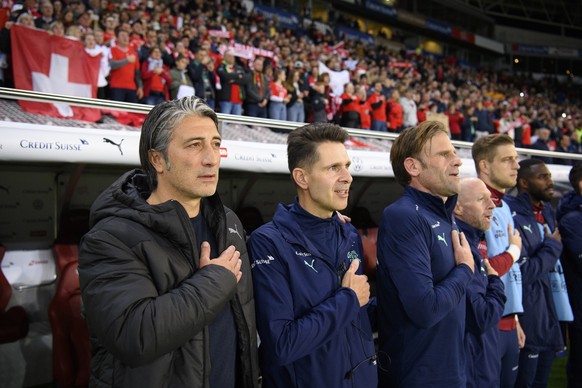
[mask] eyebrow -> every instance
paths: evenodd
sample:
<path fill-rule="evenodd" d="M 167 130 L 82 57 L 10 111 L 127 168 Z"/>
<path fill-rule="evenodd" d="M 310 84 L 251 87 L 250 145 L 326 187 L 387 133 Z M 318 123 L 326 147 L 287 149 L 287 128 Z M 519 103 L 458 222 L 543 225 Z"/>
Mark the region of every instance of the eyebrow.
<path fill-rule="evenodd" d="M 193 141 L 204 140 L 207 138 L 204 136 L 198 136 L 196 137 L 191 137 L 184 140 L 184 144 L 185 143 Z M 211 140 L 222 140 L 222 138 L 221 137 L 217 135 L 212 137 Z"/>

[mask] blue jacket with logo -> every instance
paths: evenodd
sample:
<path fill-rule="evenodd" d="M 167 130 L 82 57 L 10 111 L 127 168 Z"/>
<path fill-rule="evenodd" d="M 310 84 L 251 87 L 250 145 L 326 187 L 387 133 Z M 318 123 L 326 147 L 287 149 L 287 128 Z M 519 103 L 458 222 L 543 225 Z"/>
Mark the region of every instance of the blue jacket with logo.
<path fill-rule="evenodd" d="M 385 209 L 379 228 L 378 245 L 377 289 L 380 359 L 385 354 L 391 358 L 391 365 L 381 365 L 389 371 L 380 373 L 380 387 L 439 387 L 458 388 L 466 386 L 464 341 L 466 312 L 466 290 L 474 275 L 468 266 L 455 264 L 451 233 L 454 226 L 452 214 L 456 203 L 457 196 L 450 197 L 445 204 L 441 198 L 406 186 L 404 195 Z"/>
<path fill-rule="evenodd" d="M 572 191 L 563 196 L 558 205 L 557 216 L 564 249 L 562 259 L 562 263 L 571 306 L 574 314 L 574 320 L 573 325 L 582 331 L 582 240 L 579 235 L 582 230 L 582 197 Z"/>
<path fill-rule="evenodd" d="M 280 387 L 377 387 L 376 359 L 371 327 L 366 306 L 361 309 L 355 292 L 341 286 L 341 281 L 352 260 L 362 258 L 362 244 L 356 229 L 350 224 L 342 223 L 336 215 L 328 219 L 322 219 L 305 212 L 297 201 L 291 205 L 279 205 L 272 221 L 253 232 L 248 242 L 255 290 L 257 323 L 261 344 L 259 348 L 260 363 L 263 379 L 263 388 Z M 362 274 L 361 265 L 357 273 Z"/>
<path fill-rule="evenodd" d="M 493 209 L 490 229 L 484 232 L 487 242 L 487 247 L 488 257 L 494 257 L 506 251 L 509 247 L 508 224 L 514 225 L 514 223 L 510 208 L 504 200 L 501 200 L 502 205 Z M 506 301 L 503 316 L 523 313 L 521 276 L 519 264 L 516 262 L 511 267 L 508 272 L 501 276 L 501 280 L 503 281 L 505 288 Z"/>
<path fill-rule="evenodd" d="M 532 351 L 553 350 L 563 349 L 563 340 L 553 300 L 552 291 L 549 280 L 549 273 L 554 267 L 562 251 L 562 243 L 554 238 L 545 238 L 538 223 L 535 218 L 529 194 L 525 192 L 515 197 L 507 196 L 503 197 L 511 208 L 515 224 L 518 229 L 522 239 L 522 249 L 521 256 L 518 261 L 522 276 L 524 314 L 520 318 L 520 323 L 526 336 L 525 348 Z M 554 210 L 549 203 L 545 203 L 542 213 L 546 223 L 552 232 L 556 226 Z"/>
<path fill-rule="evenodd" d="M 482 234 L 475 228 L 457 219 L 458 224 L 469 242 L 475 263 L 475 271 L 467 291 L 467 308 L 465 345 L 467 358 L 467 388 L 486 388 L 500 386 L 499 378 L 500 374 L 498 349 L 497 348 L 499 333 L 497 325 L 502 316 L 506 299 L 504 292 L 504 285 L 499 276 L 487 274 L 483 258 L 478 248 Z"/>

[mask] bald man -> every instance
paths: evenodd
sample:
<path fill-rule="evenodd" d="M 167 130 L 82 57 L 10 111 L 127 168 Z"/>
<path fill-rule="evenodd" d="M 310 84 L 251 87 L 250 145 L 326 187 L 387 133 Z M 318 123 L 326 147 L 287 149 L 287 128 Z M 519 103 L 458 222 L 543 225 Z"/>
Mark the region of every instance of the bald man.
<path fill-rule="evenodd" d="M 477 178 L 464 178 L 461 182 L 458 200 L 454 212 L 458 225 L 464 233 L 471 248 L 475 264 L 475 271 L 472 279 L 467 289 L 467 306 L 465 339 L 467 387 L 488 387 L 499 386 L 498 362 L 498 353 L 497 349 L 498 337 L 497 326 L 502 316 L 506 299 L 504 292 L 504 286 L 496 271 L 492 268 L 487 259 L 487 247 L 484 232 L 490 228 L 492 213 L 495 206 L 488 189 L 483 181 Z"/>

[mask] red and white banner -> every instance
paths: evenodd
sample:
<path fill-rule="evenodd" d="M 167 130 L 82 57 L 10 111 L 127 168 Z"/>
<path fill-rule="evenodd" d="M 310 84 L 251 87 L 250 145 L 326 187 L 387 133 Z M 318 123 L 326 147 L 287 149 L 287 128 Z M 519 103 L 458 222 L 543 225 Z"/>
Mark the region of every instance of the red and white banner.
<path fill-rule="evenodd" d="M 212 37 L 216 37 L 220 38 L 231 39 L 233 38 L 232 33 L 228 31 L 218 30 L 208 30 L 208 35 Z"/>
<path fill-rule="evenodd" d="M 227 49 L 232 50 L 235 56 L 247 59 L 252 59 L 257 56 L 262 56 L 267 58 L 271 58 L 276 60 L 274 51 L 257 48 L 253 46 L 245 45 L 237 43 L 231 43 L 229 46 L 223 45 L 219 47 L 219 51 L 222 56 Z"/>
<path fill-rule="evenodd" d="M 52 35 L 44 31 L 15 25 L 11 29 L 11 42 L 13 62 L 15 87 L 19 89 L 91 98 L 96 98 L 97 82 L 101 58 L 98 56 L 92 57 L 85 52 L 83 44 L 79 41 Z M 45 103 L 26 101 L 19 101 L 22 108 L 28 112 L 60 117 L 65 117 L 88 121 L 96 121 L 102 117 L 99 109 L 72 106 L 65 103 Z"/>

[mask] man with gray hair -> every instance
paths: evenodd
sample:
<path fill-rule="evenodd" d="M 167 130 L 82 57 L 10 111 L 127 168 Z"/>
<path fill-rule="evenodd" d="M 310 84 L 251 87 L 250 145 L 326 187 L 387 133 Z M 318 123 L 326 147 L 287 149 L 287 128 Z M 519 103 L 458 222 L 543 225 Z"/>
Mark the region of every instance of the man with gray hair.
<path fill-rule="evenodd" d="M 223 206 L 216 190 L 219 172 L 221 136 L 217 126 L 217 115 L 197 96 L 159 103 L 149 113 L 142 127 L 139 150 L 142 168 L 126 173 L 99 196 L 91 208 L 91 229 L 81 242 L 79 260 L 81 290 L 92 346 L 91 385 L 101 387 L 258 387 L 258 367 L 254 300 L 243 227 L 234 212 Z"/>

